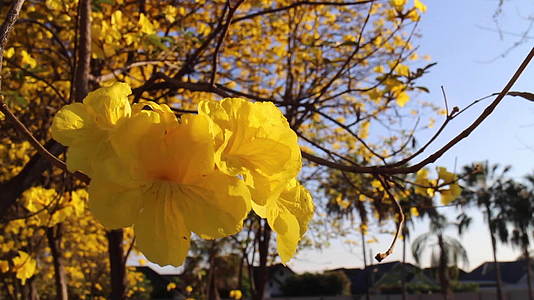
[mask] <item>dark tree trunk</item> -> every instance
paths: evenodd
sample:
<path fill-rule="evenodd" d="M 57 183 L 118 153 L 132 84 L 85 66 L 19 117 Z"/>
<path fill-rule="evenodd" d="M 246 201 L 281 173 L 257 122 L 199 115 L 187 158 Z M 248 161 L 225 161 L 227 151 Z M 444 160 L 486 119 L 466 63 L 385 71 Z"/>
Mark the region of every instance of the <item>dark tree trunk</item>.
<path fill-rule="evenodd" d="M 529 300 L 534 300 L 534 297 L 532 285 L 532 274 L 530 258 L 528 249 L 528 245 L 526 245 L 523 247 L 524 255 L 526 260 L 527 268 L 527 280 L 528 288 Z"/>
<path fill-rule="evenodd" d="M 22 299 L 27 300 L 39 300 L 39 296 L 37 290 L 35 286 L 34 277 L 27 279 L 25 286 L 24 284 L 22 287 Z"/>
<path fill-rule="evenodd" d="M 218 275 L 217 272 L 217 246 L 215 241 L 211 241 L 211 247 L 209 257 L 209 263 L 210 267 L 208 277 L 208 281 L 207 300 L 220 300 L 220 296 L 219 294 L 217 280 Z"/>
<path fill-rule="evenodd" d="M 402 300 L 406 300 L 407 296 L 406 283 L 406 232 L 404 232 L 403 235 L 403 246 L 402 259 L 401 274 L 402 294 Z"/>
<path fill-rule="evenodd" d="M 368 269 L 367 258 L 366 253 L 367 255 L 366 249 L 365 234 L 364 230 L 360 230 L 361 234 L 362 249 L 364 264 L 364 268 L 366 284 L 366 300 L 370 300 L 370 273 Z"/>
<path fill-rule="evenodd" d="M 237 285 L 236 289 L 243 291 L 243 270 L 247 253 L 245 248 L 242 252 L 242 256 L 241 258 L 239 267 L 238 272 L 238 276 Z"/>
<path fill-rule="evenodd" d="M 91 21 L 90 17 L 91 13 L 91 0 L 80 0 L 78 8 L 78 35 L 79 37 L 77 41 L 76 58 L 74 69 L 73 86 L 74 92 L 73 90 L 74 101 L 79 102 L 86 96 L 89 90 L 90 58 L 91 60 Z"/>
<path fill-rule="evenodd" d="M 448 264 L 448 250 L 446 247 L 443 237 L 440 233 L 438 236 L 438 244 L 440 249 L 439 266 L 439 277 L 443 296 L 444 300 L 449 300 L 453 299 L 452 291 L 450 285 L 449 271 Z"/>
<path fill-rule="evenodd" d="M 124 256 L 123 245 L 123 229 L 115 229 L 107 232 L 108 245 L 108 249 L 110 264 L 111 288 L 111 300 L 126 300 L 126 295 L 127 285 L 126 268 L 125 264 L 126 260 Z"/>
<path fill-rule="evenodd" d="M 491 241 L 493 254 L 493 260 L 495 265 L 496 275 L 496 280 L 497 286 L 496 284 L 497 300 L 504 300 L 502 292 L 502 281 L 501 277 L 500 266 L 497 259 L 497 247 L 496 249 L 497 244 L 495 234 L 495 227 L 492 222 L 493 222 L 491 213 L 491 209 L 489 203 L 485 203 L 486 212 L 488 223 L 488 228 L 490 232 Z"/>
<path fill-rule="evenodd" d="M 253 300 L 263 300 L 264 298 L 265 287 L 269 277 L 267 265 L 267 260 L 269 253 L 269 246 L 271 234 L 271 229 L 266 221 L 259 227 L 258 232 L 259 237 L 258 240 L 259 262 L 259 266 L 253 271 L 254 277 L 255 287 L 256 289 L 253 296 Z"/>
<path fill-rule="evenodd" d="M 50 248 L 53 260 L 54 272 L 56 295 L 56 300 L 68 300 L 68 292 L 63 260 L 62 255 L 60 250 L 61 244 L 62 228 L 62 224 L 60 223 L 53 227 L 47 228 L 46 231 L 49 247 Z"/>

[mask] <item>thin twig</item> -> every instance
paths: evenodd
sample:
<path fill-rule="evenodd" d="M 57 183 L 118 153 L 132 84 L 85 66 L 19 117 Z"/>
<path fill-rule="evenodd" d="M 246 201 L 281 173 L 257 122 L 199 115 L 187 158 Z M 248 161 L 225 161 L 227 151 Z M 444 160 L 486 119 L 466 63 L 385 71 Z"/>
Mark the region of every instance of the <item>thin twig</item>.
<path fill-rule="evenodd" d="M 443 86 L 441 86 L 441 90 L 443 95 L 444 103 L 446 111 L 446 115 L 448 116 L 449 115 L 449 111 L 447 97 Z"/>
<path fill-rule="evenodd" d="M 218 40 L 214 51 L 212 65 L 212 71 L 210 80 L 210 84 L 213 86 L 215 83 L 218 61 L 218 55 L 228 31 L 232 19 L 235 12 L 244 0 L 240 0 L 234 7 L 231 7 L 230 0 L 228 0 L 224 10 L 229 9 L 224 27 L 223 26 L 222 32 Z M 221 20 L 224 16 L 224 12 L 222 17 L 221 15 Z"/>
<path fill-rule="evenodd" d="M 386 181 L 378 175 L 376 177 L 380 182 L 387 194 L 390 199 L 395 203 L 395 207 L 397 211 L 399 217 L 399 221 L 398 221 L 395 235 L 391 243 L 389 248 L 385 252 L 379 253 L 374 258 L 379 262 L 380 262 L 387 257 L 393 253 L 393 250 L 404 225 L 405 217 L 402 208 L 400 204 L 390 191 L 390 188 Z"/>
<path fill-rule="evenodd" d="M 130 254 L 133 249 L 134 243 L 135 245 L 136 236 L 134 235 L 130 244 L 127 250 L 123 259 L 123 264 L 126 264 L 126 262 Z"/>
<path fill-rule="evenodd" d="M 77 178 L 82 181 L 86 183 L 90 183 L 90 178 L 85 174 L 78 171 L 73 173 L 69 171 L 65 163 L 61 160 L 52 154 L 40 143 L 20 120 L 10 111 L 8 107 L 3 101 L 3 96 L 0 96 L 0 110 L 13 125 L 14 125 L 16 130 L 20 132 L 30 143 L 43 157 L 49 161 L 55 166 L 61 169 L 66 172 L 70 173 Z"/>
<path fill-rule="evenodd" d="M 8 12 L 5 20 L 0 27 L 0 91 L 1 89 L 1 82 L 2 78 L 1 74 L 3 62 L 3 53 L 8 40 L 8 36 L 12 29 L 17 19 L 23 4 L 26 0 L 16 0 L 13 4 Z"/>

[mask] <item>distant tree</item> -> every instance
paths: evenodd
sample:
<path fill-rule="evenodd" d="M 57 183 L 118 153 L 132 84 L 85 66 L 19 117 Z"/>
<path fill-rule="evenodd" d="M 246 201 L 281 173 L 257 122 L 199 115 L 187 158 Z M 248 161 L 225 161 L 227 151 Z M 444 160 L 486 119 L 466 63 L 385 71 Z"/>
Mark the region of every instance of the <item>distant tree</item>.
<path fill-rule="evenodd" d="M 494 263 L 496 268 L 497 296 L 499 300 L 503 300 L 501 273 L 497 258 L 497 238 L 505 242 L 508 236 L 505 217 L 503 219 L 503 214 L 499 213 L 501 206 L 496 203 L 500 188 L 501 190 L 506 176 L 511 167 L 507 166 L 501 168 L 498 164 L 492 165 L 486 162 L 476 164 L 469 166 L 464 166 L 463 171 L 462 182 L 464 186 L 461 197 L 458 199 L 462 204 L 469 205 L 473 204 L 483 209 L 490 234 Z"/>
<path fill-rule="evenodd" d="M 532 274 L 529 250 L 530 243 L 532 238 L 531 234 L 534 227 L 534 222 L 532 217 L 534 213 L 534 191 L 532 187 L 534 182 L 534 177 L 528 175 L 526 180 L 530 183 L 530 187 L 516 182 L 512 180 L 507 181 L 500 191 L 497 201 L 501 206 L 503 217 L 512 228 L 510 239 L 511 245 L 521 249 L 527 264 L 527 277 L 529 297 L 530 300 L 534 299 L 532 284 Z"/>
<path fill-rule="evenodd" d="M 320 274 L 305 273 L 301 275 L 295 275 L 288 278 L 282 286 L 282 290 L 285 296 L 326 296 L 345 295 L 350 294 L 350 281 L 344 273 L 339 271 L 327 272 Z"/>
<path fill-rule="evenodd" d="M 446 229 L 452 226 L 458 226 L 458 228 L 463 229 L 463 221 L 459 224 L 453 223 L 449 223 L 445 217 L 441 215 L 431 217 L 430 228 L 429 232 L 422 234 L 415 239 L 412 244 L 412 254 L 417 263 L 420 264 L 423 253 L 428 249 L 438 248 L 439 253 L 432 252 L 432 255 L 438 263 L 438 274 L 444 299 L 447 300 L 452 299 L 451 276 L 450 277 L 451 266 L 457 266 L 459 262 L 468 264 L 468 259 L 466 250 L 458 240 L 444 233 Z"/>

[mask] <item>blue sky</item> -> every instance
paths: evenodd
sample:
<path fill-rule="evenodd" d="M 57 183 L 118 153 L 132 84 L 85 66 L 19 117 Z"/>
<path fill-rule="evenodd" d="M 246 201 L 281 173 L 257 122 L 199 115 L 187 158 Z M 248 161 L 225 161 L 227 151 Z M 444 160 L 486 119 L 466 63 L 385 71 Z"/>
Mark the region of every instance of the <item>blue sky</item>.
<path fill-rule="evenodd" d="M 421 85 L 428 87 L 432 93 L 419 96 L 419 100 L 429 101 L 442 106 L 443 100 L 440 87 L 444 86 L 450 106 L 465 107 L 474 100 L 501 90 L 529 51 L 533 40 L 529 40 L 501 57 L 520 37 L 509 33 L 521 34 L 529 25 L 529 14 L 534 15 L 534 1 L 505 1 L 504 9 L 498 19 L 503 35 L 499 34 L 493 18 L 499 0 L 448 0 L 426 0 L 427 11 L 418 27 L 421 37 L 418 42 L 420 54 L 429 54 L 438 64 L 421 81 Z M 534 103 L 516 97 L 507 97 L 490 117 L 466 139 L 462 141 L 437 161 L 436 165 L 445 166 L 451 170 L 476 161 L 488 160 L 492 163 L 513 165 L 512 175 L 518 178 L 534 170 Z M 343 240 L 334 240 L 331 247 L 322 251 L 312 250 L 301 251 L 288 265 L 296 271 L 317 271 L 342 267 L 361 267 L 363 263 L 360 246 L 347 246 Z M 474 218 L 474 223 L 466 234 L 460 238 L 468 253 L 470 264 L 466 269 L 472 269 L 481 263 L 492 259 L 491 247 L 487 228 L 481 215 L 476 209 L 468 210 Z M 470 124 L 492 99 L 480 103 L 455 120 L 429 151 L 437 149 Z M 523 74 L 512 90 L 517 91 L 534 92 L 534 65 L 531 65 Z M 380 242 L 369 245 L 375 252 L 387 249 L 392 235 L 376 233 L 381 229 L 375 228 L 375 235 Z M 499 260 L 515 260 L 519 254 L 518 250 L 500 245 L 498 256 Z M 415 224 L 414 237 L 428 230 L 428 222 L 420 221 Z M 386 262 L 401 259 L 402 245 L 397 244 L 396 252 Z M 454 208 L 441 208 L 451 218 L 459 212 Z M 425 131 L 417 135 L 418 141 L 423 141 L 433 132 Z M 428 256 L 422 261 L 428 265 Z M 392 225 L 383 229 L 394 230 Z M 412 256 L 408 254 L 409 260 L 413 262 Z M 449 234 L 456 236 L 453 230 Z"/>

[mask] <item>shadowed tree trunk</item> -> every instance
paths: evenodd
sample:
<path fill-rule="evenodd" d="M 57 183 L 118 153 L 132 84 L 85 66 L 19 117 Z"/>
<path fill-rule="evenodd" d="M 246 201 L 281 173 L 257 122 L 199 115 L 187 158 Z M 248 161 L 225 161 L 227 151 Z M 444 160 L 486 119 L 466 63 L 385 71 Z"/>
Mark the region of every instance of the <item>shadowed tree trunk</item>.
<path fill-rule="evenodd" d="M 259 226 L 258 231 L 259 238 L 258 239 L 259 265 L 253 272 L 254 276 L 255 286 L 256 289 L 253 296 L 253 300 L 263 300 L 264 298 L 265 287 L 269 277 L 267 266 L 267 260 L 269 252 L 269 246 L 271 235 L 271 229 L 266 221 L 264 221 L 263 226 Z"/>
<path fill-rule="evenodd" d="M 527 245 L 523 247 L 523 250 L 526 261 L 527 267 L 527 282 L 528 288 L 529 300 L 534 300 L 534 297 L 532 285 L 532 273 L 531 266 L 530 257 L 528 249 L 528 245 Z"/>
<path fill-rule="evenodd" d="M 210 267 L 208 275 L 208 281 L 207 300 L 220 300 L 220 296 L 219 294 L 217 280 L 218 276 L 217 271 L 217 251 L 218 253 L 217 245 L 215 241 L 211 241 L 211 247 L 209 255 L 209 263 Z"/>
<path fill-rule="evenodd" d="M 127 288 L 125 260 L 123 248 L 123 229 L 115 229 L 107 232 L 108 245 L 108 249 L 110 264 L 111 288 L 111 300 L 126 300 L 126 288 Z"/>
<path fill-rule="evenodd" d="M 60 249 L 61 247 L 62 225 L 61 222 L 53 227 L 47 228 L 46 231 L 49 246 L 53 260 L 54 272 L 56 295 L 56 300 L 68 300 L 68 294 L 67 285 L 64 267 L 63 260 Z"/>
<path fill-rule="evenodd" d="M 406 300 L 407 296 L 406 283 L 406 239 L 407 239 L 406 235 L 406 231 L 407 230 L 403 229 L 403 245 L 401 273 L 402 294 L 402 300 Z"/>
<path fill-rule="evenodd" d="M 366 250 L 365 233 L 363 229 L 360 229 L 362 246 L 362 250 L 364 263 L 364 267 L 366 284 L 366 300 L 369 300 L 370 298 L 370 290 L 369 292 L 370 287 L 370 283 L 369 276 L 370 276 L 369 271 L 367 268 L 368 267 L 366 254 L 367 254 Z"/>
<path fill-rule="evenodd" d="M 450 282 L 448 264 L 448 250 L 445 244 L 444 240 L 443 235 L 439 234 L 438 237 L 438 244 L 440 249 L 439 266 L 438 271 L 442 292 L 444 300 L 449 300 L 454 299 L 450 286 Z"/>
<path fill-rule="evenodd" d="M 488 228 L 490 233 L 492 248 L 493 256 L 493 260 L 495 265 L 496 275 L 496 280 L 497 286 L 496 284 L 497 300 L 504 300 L 502 292 L 502 281 L 501 277 L 500 266 L 497 259 L 497 253 L 495 231 L 495 226 L 493 222 L 490 205 L 487 201 L 485 204 L 487 219 Z"/>

